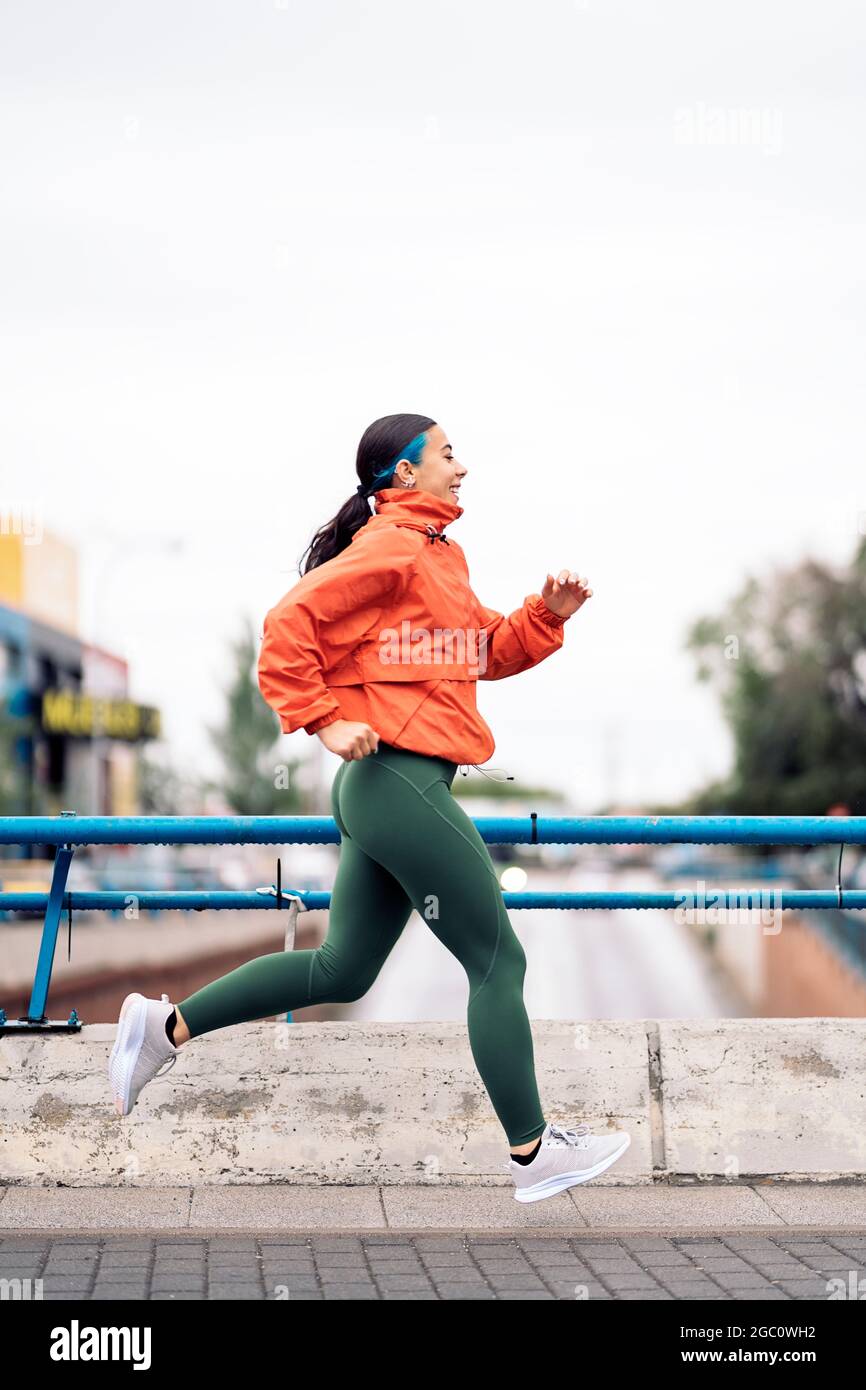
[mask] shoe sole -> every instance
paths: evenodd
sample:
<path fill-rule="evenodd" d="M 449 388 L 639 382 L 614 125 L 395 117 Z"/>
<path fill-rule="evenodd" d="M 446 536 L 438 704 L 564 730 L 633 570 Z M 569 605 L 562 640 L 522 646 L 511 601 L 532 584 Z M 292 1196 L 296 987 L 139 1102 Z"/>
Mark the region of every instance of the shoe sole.
<path fill-rule="evenodd" d="M 120 1091 L 115 1090 L 112 1079 L 113 1096 L 116 1110 L 122 1116 L 129 1114 L 132 1107 L 128 1101 L 132 1078 L 145 1033 L 146 1013 L 146 1001 L 142 995 L 133 992 L 124 1000 L 118 1021 L 118 1032 L 109 1063 L 110 1079 L 116 1063 L 120 1072 Z"/>
<path fill-rule="evenodd" d="M 626 1135 L 625 1141 L 618 1149 L 590 1168 L 577 1172 L 558 1174 L 528 1188 L 516 1190 L 514 1194 L 515 1200 L 525 1203 L 541 1200 L 554 1195 L 573 1186 L 587 1181 L 597 1176 L 608 1168 L 623 1155 L 630 1145 L 630 1135 Z"/>

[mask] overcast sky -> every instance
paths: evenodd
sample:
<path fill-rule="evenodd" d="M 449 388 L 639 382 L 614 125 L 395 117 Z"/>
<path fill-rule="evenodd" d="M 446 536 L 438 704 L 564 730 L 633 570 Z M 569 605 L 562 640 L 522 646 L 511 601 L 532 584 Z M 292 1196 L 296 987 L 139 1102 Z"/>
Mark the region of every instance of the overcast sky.
<path fill-rule="evenodd" d="M 255 623 L 297 579 L 296 562 L 312 533 L 353 490 L 356 440 L 374 417 L 405 409 L 437 418 L 469 471 L 453 533 L 466 551 L 474 589 L 486 605 L 509 612 L 563 565 L 588 576 L 595 595 L 567 625 L 564 651 L 525 676 L 479 686 L 479 704 L 498 741 L 488 766 L 563 786 L 587 812 L 606 796 L 661 803 L 725 771 L 732 750 L 711 693 L 697 684 L 682 642 L 690 621 L 719 607 L 745 580 L 808 555 L 845 563 L 866 524 L 863 435 L 864 9 L 852 2 L 589 0 L 412 4 L 410 0 L 98 3 L 5 4 L 0 22 L 3 324 L 0 440 L 5 494 L 41 500 L 45 525 L 81 547 L 83 634 L 129 657 L 135 698 L 160 705 L 174 758 L 190 773 L 212 768 L 205 726 L 221 713 L 226 645 L 245 614 Z M 313 740 L 300 731 L 285 746 L 306 755 Z"/>

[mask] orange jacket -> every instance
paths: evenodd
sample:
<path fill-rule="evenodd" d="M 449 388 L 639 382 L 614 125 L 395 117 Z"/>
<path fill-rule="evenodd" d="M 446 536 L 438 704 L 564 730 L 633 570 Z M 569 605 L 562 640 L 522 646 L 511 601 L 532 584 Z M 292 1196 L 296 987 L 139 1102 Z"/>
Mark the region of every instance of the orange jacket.
<path fill-rule="evenodd" d="M 257 675 L 262 696 L 277 713 L 286 734 L 303 727 L 310 735 L 339 718 L 368 723 L 385 743 L 461 763 L 476 764 L 490 757 L 496 745 L 476 706 L 476 681 L 500 679 L 527 670 L 562 646 L 565 619 L 550 611 L 540 594 L 532 594 L 508 617 L 481 604 L 472 590 L 462 547 L 444 533 L 444 526 L 462 515 L 463 507 L 425 491 L 387 488 L 375 492 L 376 511 L 341 553 L 306 574 L 266 615 Z"/>

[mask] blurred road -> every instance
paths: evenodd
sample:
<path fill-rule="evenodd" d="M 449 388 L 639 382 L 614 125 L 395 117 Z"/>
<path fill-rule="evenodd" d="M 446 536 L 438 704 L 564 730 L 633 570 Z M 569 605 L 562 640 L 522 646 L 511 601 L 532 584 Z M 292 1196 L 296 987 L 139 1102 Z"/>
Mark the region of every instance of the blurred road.
<path fill-rule="evenodd" d="M 677 922 L 672 911 L 650 910 L 511 910 L 509 916 L 527 954 L 525 997 L 530 1018 L 738 1017 L 751 1012 L 719 971 L 687 925 Z M 465 972 L 415 912 L 370 991 L 358 1002 L 329 1009 L 323 1017 L 372 1021 L 465 1019 L 468 988 Z M 525 891 L 567 891 L 638 890 L 663 891 L 670 888 L 648 869 L 580 865 L 564 870 L 530 869 Z"/>

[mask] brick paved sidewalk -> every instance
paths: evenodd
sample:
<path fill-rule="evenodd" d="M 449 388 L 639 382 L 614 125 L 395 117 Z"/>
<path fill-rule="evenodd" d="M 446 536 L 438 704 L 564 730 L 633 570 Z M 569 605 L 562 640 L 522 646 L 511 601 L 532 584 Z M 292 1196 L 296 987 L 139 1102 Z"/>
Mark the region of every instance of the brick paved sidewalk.
<path fill-rule="evenodd" d="M 828 1300 L 834 1288 L 845 1288 L 844 1298 L 856 1297 L 857 1281 L 866 1281 L 866 1234 L 733 1234 L 720 1237 L 632 1235 L 619 1237 L 379 1233 L 343 1235 L 192 1236 L 176 1232 L 88 1236 L 61 1235 L 54 1231 L 0 1237 L 0 1280 L 40 1280 L 43 1300 L 275 1300 L 279 1299 L 506 1300 Z M 9 1298 L 19 1289 L 1 1284 Z"/>

